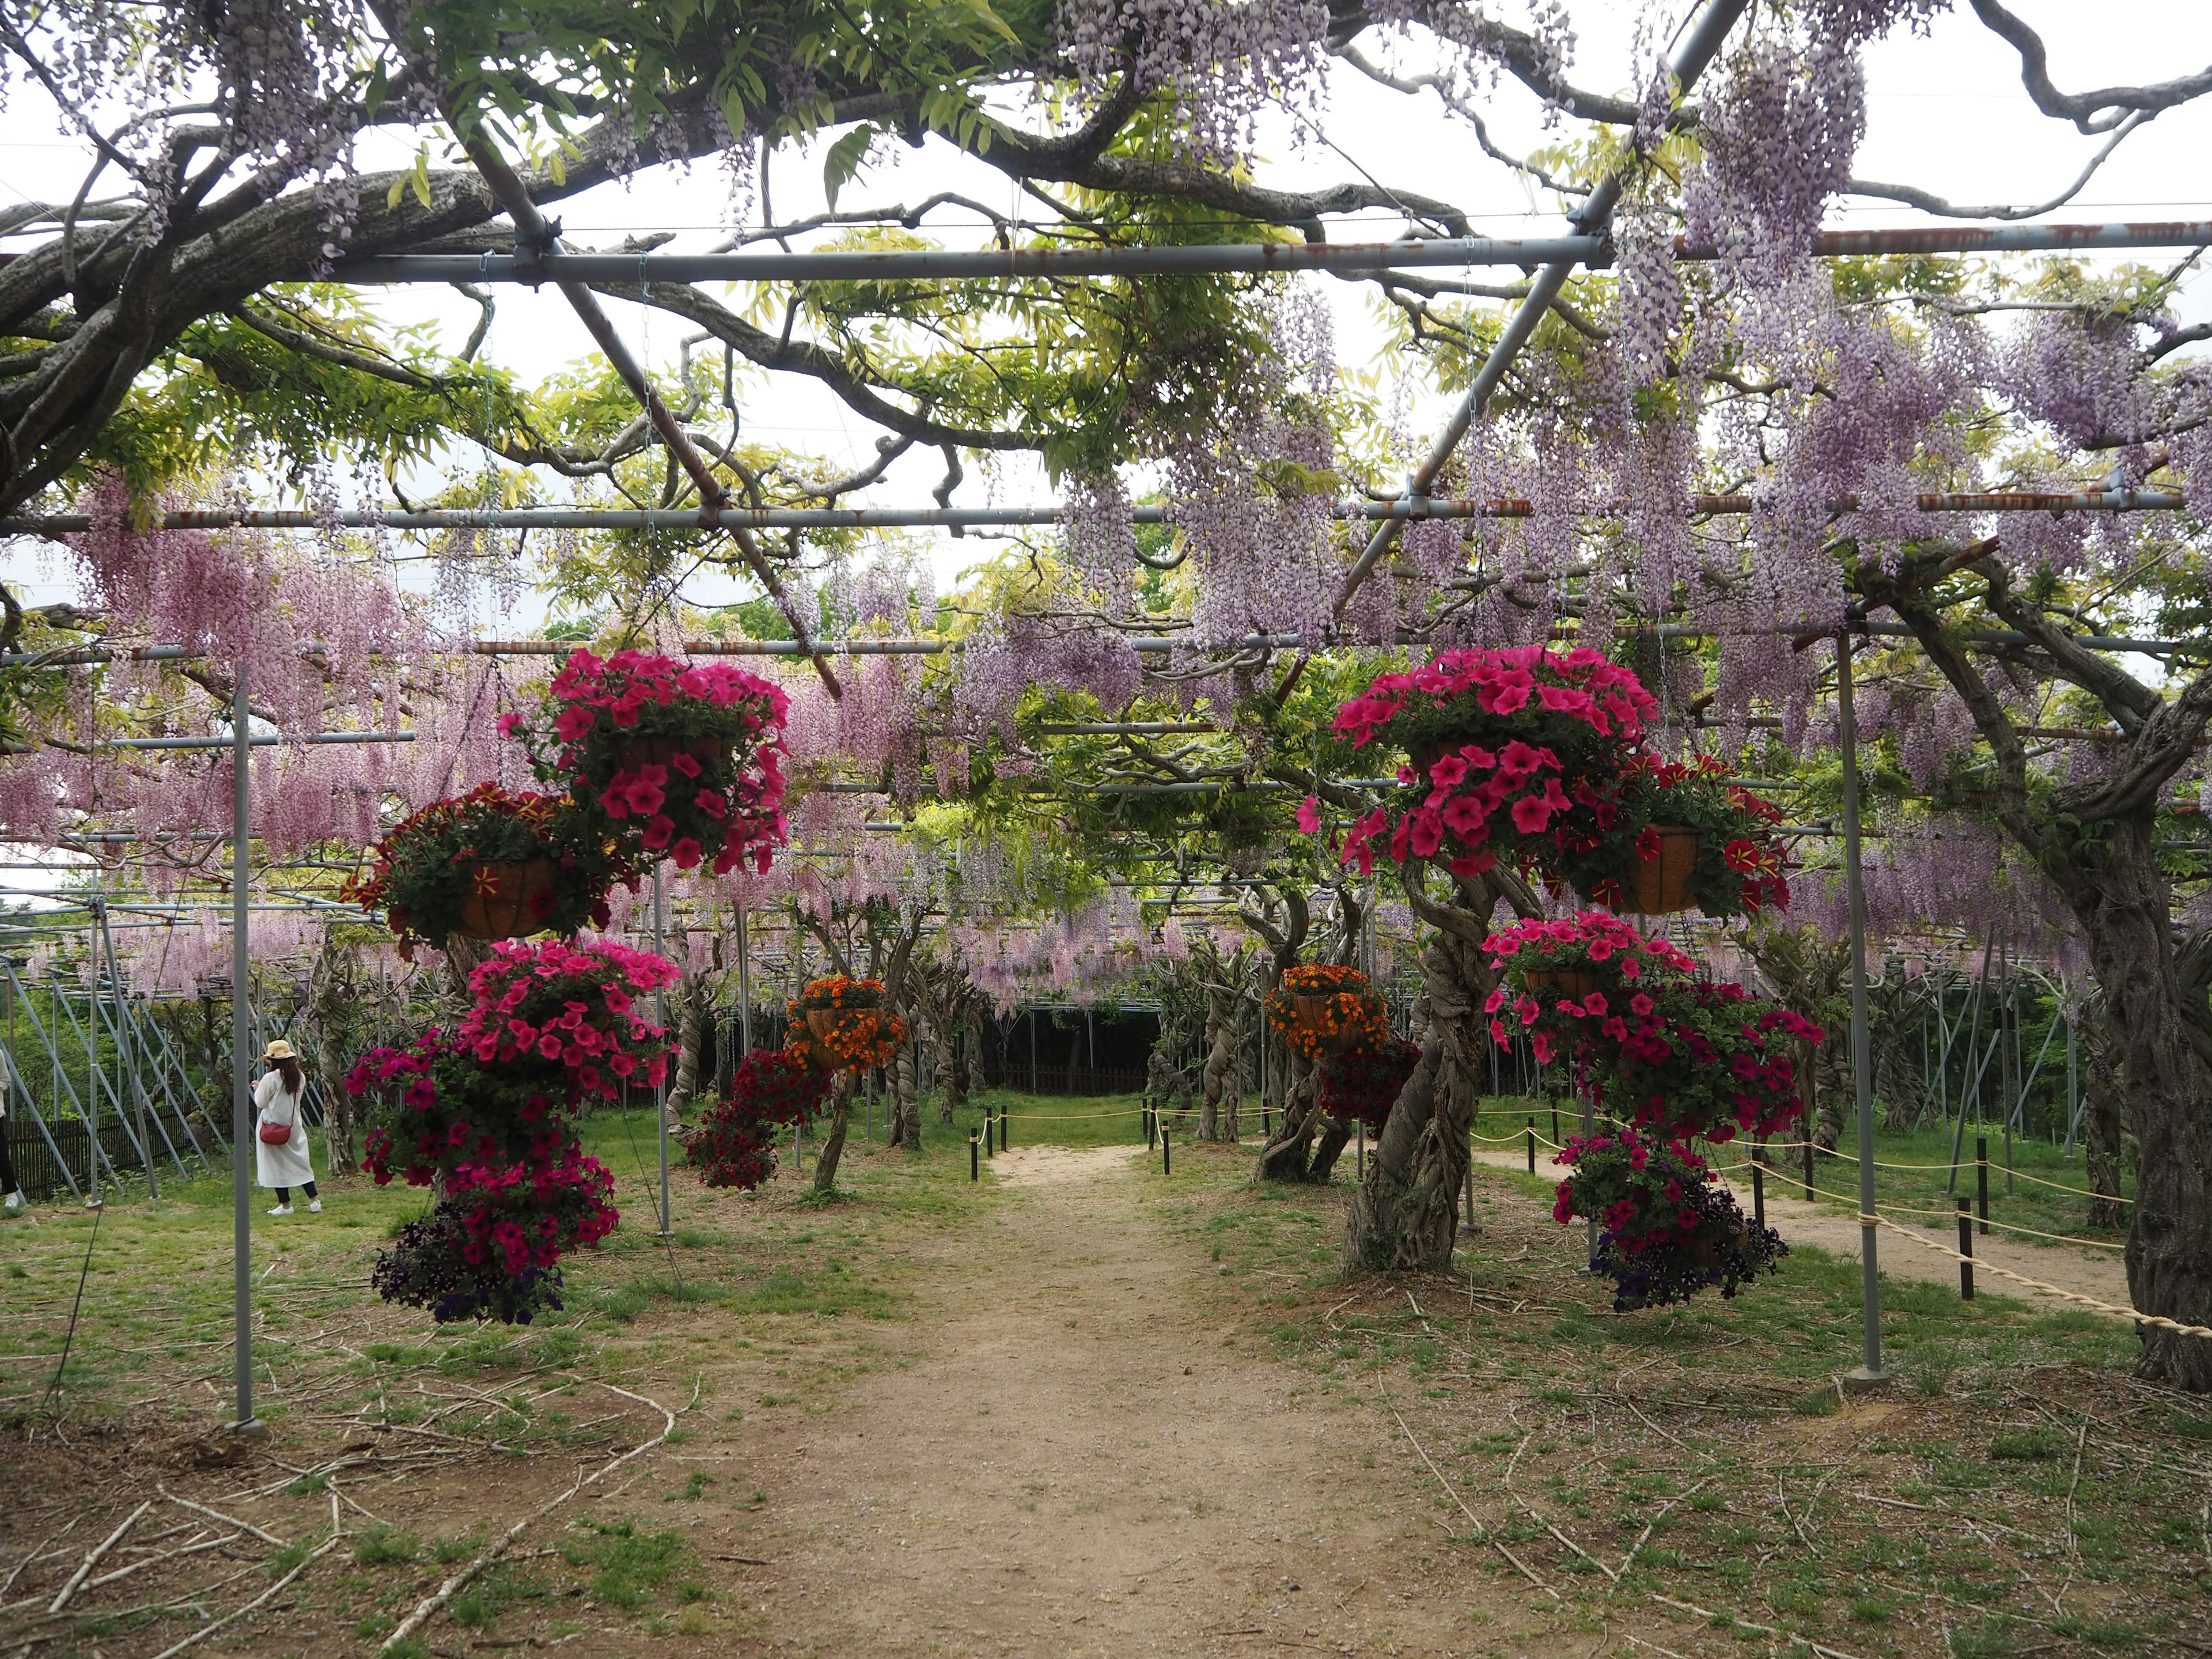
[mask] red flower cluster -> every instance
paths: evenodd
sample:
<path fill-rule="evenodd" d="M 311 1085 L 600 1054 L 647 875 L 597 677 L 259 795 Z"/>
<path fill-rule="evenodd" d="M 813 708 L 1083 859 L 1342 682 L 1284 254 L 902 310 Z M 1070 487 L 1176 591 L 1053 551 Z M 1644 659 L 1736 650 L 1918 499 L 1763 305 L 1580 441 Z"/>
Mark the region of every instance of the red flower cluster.
<path fill-rule="evenodd" d="M 626 1080 L 653 1087 L 666 1077 L 665 1033 L 634 1013 L 635 998 L 678 981 L 679 969 L 665 959 L 604 939 L 577 947 L 561 941 L 501 945 L 470 977 L 476 1006 L 458 1032 L 482 1063 L 544 1061 L 566 1068 L 579 1090 L 613 1100 Z"/>
<path fill-rule="evenodd" d="M 1366 693 L 1340 705 L 1334 726 L 1358 746 L 1381 736 L 1407 752 L 1396 797 L 1356 820 L 1340 850 L 1342 860 L 1370 872 L 1378 844 L 1395 863 L 1439 858 L 1459 878 L 1476 878 L 1504 859 L 1524 871 L 1538 871 L 1556 892 L 1571 884 L 1597 902 L 1626 909 L 1640 866 L 1661 855 L 1659 825 L 1677 825 L 1697 831 L 1697 865 L 1687 874 L 1689 896 L 1710 915 L 1788 903 L 1784 852 L 1769 830 L 1780 816 L 1766 803 L 1718 777 L 1718 762 L 1677 765 L 1643 750 L 1647 723 L 1657 708 L 1632 672 L 1580 647 L 1564 656 L 1534 647 L 1447 651 L 1421 670 L 1377 677 Z M 1299 828 L 1314 834 L 1321 826 L 1318 803 L 1310 797 L 1298 810 Z"/>
<path fill-rule="evenodd" d="M 605 1200 L 615 1185 L 611 1173 L 594 1158 L 571 1157 L 553 1164 L 459 1166 L 449 1176 L 447 1192 L 466 1242 L 460 1246 L 461 1257 L 471 1266 L 495 1265 L 518 1278 L 529 1270 L 551 1267 L 562 1255 L 595 1245 L 618 1224 L 618 1212 Z"/>
<path fill-rule="evenodd" d="M 1339 1118 L 1363 1122 L 1372 1131 L 1380 1132 L 1405 1085 L 1419 1063 L 1422 1050 L 1417 1043 L 1387 1036 L 1375 1047 L 1324 1054 L 1318 1064 L 1320 1098 L 1322 1109 Z"/>
<path fill-rule="evenodd" d="M 726 663 L 685 665 L 668 657 L 626 649 L 604 659 L 581 648 L 570 655 L 549 684 L 554 751 L 548 756 L 522 715 L 502 716 L 501 732 L 532 738 L 542 775 L 566 779 L 574 800 L 597 807 L 625 850 L 636 856 L 665 854 L 680 868 L 692 868 L 711 854 L 714 874 L 724 874 L 748 859 L 764 871 L 774 848 L 785 839 L 781 735 L 789 701 L 774 683 Z"/>
<path fill-rule="evenodd" d="M 1595 1102 L 1640 1126 L 1656 1126 L 1672 1139 L 1698 1135 L 1720 1144 L 1741 1131 L 1766 1135 L 1788 1127 L 1803 1112 L 1792 1060 L 1777 1049 L 1781 1040 L 1822 1041 L 1821 1030 L 1784 1006 L 1753 995 L 1738 984 L 1698 978 L 1693 961 L 1663 940 L 1650 938 L 1606 913 L 1583 912 L 1565 920 L 1523 921 L 1485 940 L 1492 969 L 1508 976 L 1485 1001 L 1492 1037 L 1503 1047 L 1511 1041 L 1504 1017 L 1509 1009 L 1528 1032 L 1535 1056 L 1547 1064 L 1564 1048 L 1572 1056 L 1578 1082 Z M 1583 978 L 1574 995 L 1532 982 L 1532 976 L 1565 973 Z"/>
<path fill-rule="evenodd" d="M 1446 652 L 1417 672 L 1378 677 L 1367 693 L 1339 707 L 1334 729 L 1361 744 L 1387 730 L 1414 758 L 1398 773 L 1401 783 L 1425 794 L 1409 810 L 1377 809 L 1354 823 L 1341 855 L 1371 871 L 1374 841 L 1387 831 L 1393 861 L 1446 854 L 1454 874 L 1476 876 L 1496 863 L 1501 850 L 1519 861 L 1553 860 L 1613 829 L 1620 817 L 1616 779 L 1620 755 L 1636 750 L 1656 705 L 1633 674 L 1593 651 L 1579 648 L 1563 656 L 1534 646 L 1499 650 L 1472 648 Z"/>
<path fill-rule="evenodd" d="M 1540 646 L 1502 648 L 1471 647 L 1444 652 L 1422 669 L 1378 677 L 1366 694 L 1339 707 L 1334 729 L 1364 745 L 1418 696 L 1429 697 L 1439 707 L 1468 694 L 1483 714 L 1506 717 L 1518 714 L 1534 700 L 1541 710 L 1581 722 L 1600 735 L 1632 748 L 1641 741 L 1644 724 L 1657 712 L 1657 706 L 1635 675 L 1593 650 L 1580 647 L 1562 656 Z"/>
<path fill-rule="evenodd" d="M 501 945 L 470 978 L 474 1006 L 457 1030 L 428 1030 L 405 1049 L 377 1048 L 358 1060 L 345 1081 L 349 1094 L 374 1097 L 365 1148 L 368 1170 L 380 1186 L 400 1176 L 410 1185 L 443 1184 L 428 1213 L 404 1228 L 371 1275 L 385 1298 L 426 1308 L 441 1322 L 465 1317 L 521 1322 L 559 1302 L 559 1256 L 595 1244 L 618 1223 L 610 1175 L 581 1151 L 568 1115 L 588 1093 L 613 1097 L 625 1076 L 655 1084 L 665 1074 L 665 1033 L 635 1015 L 634 999 L 677 980 L 675 964 L 606 940 L 580 947 L 552 942 Z"/>
<path fill-rule="evenodd" d="M 805 1121 L 827 1098 L 829 1074 L 813 1065 L 803 1051 L 795 1047 L 750 1053 L 736 1069 L 728 1097 L 702 1115 L 699 1131 L 687 1146 L 687 1158 L 708 1186 L 756 1188 L 771 1176 L 775 1165 L 775 1127 Z"/>

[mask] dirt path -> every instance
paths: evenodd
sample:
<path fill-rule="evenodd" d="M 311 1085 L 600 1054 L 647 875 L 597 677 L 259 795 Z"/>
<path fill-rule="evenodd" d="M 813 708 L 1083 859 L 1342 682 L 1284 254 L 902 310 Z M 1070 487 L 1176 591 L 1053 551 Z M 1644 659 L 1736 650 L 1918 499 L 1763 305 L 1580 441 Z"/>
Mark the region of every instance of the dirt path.
<path fill-rule="evenodd" d="M 1993 1234 L 1973 1240 L 1977 1260 L 2063 1290 L 2123 1307 L 2132 1307 L 2124 1267 L 2118 1250 L 2034 1244 Z M 1766 1220 L 1790 1243 L 1815 1246 L 1838 1256 L 1858 1259 L 1862 1230 L 1854 1219 L 1826 1206 L 1784 1195 L 1785 1179 L 1777 1176 L 1767 1182 Z M 1959 1285 L 1959 1264 L 1953 1256 L 1924 1248 L 1919 1240 L 1955 1246 L 1954 1234 L 1893 1226 L 1884 1229 L 1876 1259 L 1887 1276 Z M 2064 1300 L 1984 1270 L 1977 1273 L 1977 1291 L 2066 1307 Z M 1478 1162 L 1526 1171 L 1525 1154 L 1477 1151 Z M 1746 1213 L 1753 1208 L 1748 1184 L 1729 1186 Z M 1555 1175 L 1541 1146 L 1536 1160 L 1539 1174 Z"/>
<path fill-rule="evenodd" d="M 1433 1499 L 1384 1416 L 1334 1400 L 1310 1373 L 1263 1356 L 1209 1316 L 1210 1281 L 1143 1209 L 1146 1180 L 1135 1151 L 1036 1149 L 1000 1155 L 992 1212 L 961 1236 L 967 1267 L 931 1274 L 914 1352 L 842 1407 L 780 1442 L 743 1445 L 749 1476 L 774 1495 L 741 1546 L 777 1564 L 751 1576 L 757 1632 L 783 1646 L 828 1654 L 1249 1654 L 1290 1648 L 1343 1653 L 1464 1654 L 1510 1643 L 1513 1654 L 1583 1653 L 1589 1639 L 1550 1638 L 1511 1595 L 1464 1571 L 1431 1517 Z"/>

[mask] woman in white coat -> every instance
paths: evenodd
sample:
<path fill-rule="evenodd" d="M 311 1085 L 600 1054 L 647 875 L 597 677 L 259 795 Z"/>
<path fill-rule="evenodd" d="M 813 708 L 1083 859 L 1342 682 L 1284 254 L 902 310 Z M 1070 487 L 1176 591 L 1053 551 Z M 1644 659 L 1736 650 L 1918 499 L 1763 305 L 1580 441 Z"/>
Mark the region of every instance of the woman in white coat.
<path fill-rule="evenodd" d="M 291 1215 L 290 1188 L 296 1185 L 305 1191 L 311 1212 L 320 1212 L 321 1207 L 309 1155 L 307 1131 L 301 1109 L 305 1074 L 289 1044 L 280 1039 L 269 1043 L 262 1058 L 270 1066 L 255 1087 L 254 1100 L 257 1109 L 257 1184 L 274 1189 L 279 1203 L 268 1212 L 276 1216 Z"/>

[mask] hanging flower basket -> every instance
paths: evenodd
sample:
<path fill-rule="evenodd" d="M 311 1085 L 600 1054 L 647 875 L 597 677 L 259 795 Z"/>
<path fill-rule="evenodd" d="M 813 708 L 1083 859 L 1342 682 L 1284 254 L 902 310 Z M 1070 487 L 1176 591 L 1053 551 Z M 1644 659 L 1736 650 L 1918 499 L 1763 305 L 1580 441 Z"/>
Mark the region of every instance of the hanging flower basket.
<path fill-rule="evenodd" d="M 1414 672 L 1382 675 L 1336 712 L 1334 730 L 1359 746 L 1378 738 L 1407 751 L 1397 796 L 1357 822 L 1341 854 L 1369 872 L 1378 840 L 1394 862 L 1436 858 L 1460 877 L 1479 876 L 1502 859 L 1559 874 L 1620 829 L 1619 778 L 1657 706 L 1632 672 L 1585 648 L 1561 654 L 1534 647 L 1449 650 Z"/>
<path fill-rule="evenodd" d="M 1624 843 L 1604 850 L 1602 874 L 1572 878 L 1592 899 L 1618 911 L 1657 915 L 1694 909 L 1716 919 L 1786 908 L 1790 902 L 1788 851 L 1772 830 L 1784 814 L 1771 803 L 1727 779 L 1725 764 L 1710 757 L 1681 765 L 1642 755 L 1623 773 L 1620 794 L 1624 825 L 1637 826 Z"/>
<path fill-rule="evenodd" d="M 469 890 L 459 908 L 460 926 L 454 930 L 470 938 L 484 940 L 505 940 L 543 931 L 543 917 L 551 912 L 558 866 L 549 857 L 517 861 L 485 862 L 465 867 Z"/>
<path fill-rule="evenodd" d="M 1320 1103 L 1325 1111 L 1340 1119 L 1364 1123 L 1371 1133 L 1381 1131 L 1406 1083 L 1419 1063 L 1422 1051 L 1418 1044 L 1390 1036 L 1375 1048 L 1325 1054 L 1319 1065 Z"/>
<path fill-rule="evenodd" d="M 564 787 L 627 870 L 640 870 L 665 857 L 685 870 L 708 861 L 719 876 L 748 861 L 762 871 L 785 837 L 782 732 L 788 700 L 775 684 L 724 662 L 688 665 L 672 658 L 630 650 L 605 659 L 580 649 L 570 655 L 550 683 L 538 714 L 502 715 L 500 730 L 526 741 L 540 779 Z"/>
<path fill-rule="evenodd" d="M 487 782 L 460 796 L 434 802 L 389 830 L 374 848 L 374 863 L 366 875 L 346 882 L 343 896 L 368 909 L 381 910 L 394 933 L 442 947 L 451 934 L 496 940 L 551 931 L 566 934 L 606 918 L 606 896 L 617 872 L 601 838 L 583 815 L 561 797 L 505 789 Z"/>
<path fill-rule="evenodd" d="M 836 975 L 812 980 L 787 1006 L 792 1020 L 805 1028 L 808 1036 L 794 1048 L 802 1048 L 810 1062 L 823 1070 L 859 1072 L 889 1062 L 907 1038 L 905 1021 L 887 1006 L 881 981 Z"/>
<path fill-rule="evenodd" d="M 1554 1218 L 1564 1224 L 1580 1218 L 1597 1221 L 1601 1229 L 1594 1268 L 1614 1280 L 1616 1312 L 1685 1302 L 1703 1288 L 1717 1288 L 1725 1298 L 1776 1267 L 1787 1248 L 1775 1231 L 1748 1221 L 1703 1159 L 1680 1142 L 1656 1141 L 1625 1130 L 1611 1134 L 1571 1139 L 1555 1160 L 1571 1170 L 1555 1191 Z"/>
<path fill-rule="evenodd" d="M 1306 1059 L 1374 1048 L 1389 1036 L 1387 1011 L 1381 999 L 1371 991 L 1366 975 L 1352 968 L 1327 964 L 1301 964 L 1286 969 L 1279 986 L 1267 997 L 1266 1018 L 1293 1051 Z"/>
<path fill-rule="evenodd" d="M 830 1086 L 826 1072 L 813 1066 L 799 1045 L 782 1048 L 755 1050 L 737 1066 L 728 1096 L 702 1113 L 698 1129 L 686 1147 L 686 1158 L 708 1186 L 754 1189 L 768 1180 L 775 1170 L 777 1128 L 808 1120 L 823 1103 Z"/>
<path fill-rule="evenodd" d="M 1532 969 L 1521 975 L 1522 982 L 1529 992 L 1542 996 L 1554 996 L 1577 1001 L 1602 988 L 1604 979 L 1594 967 Z"/>

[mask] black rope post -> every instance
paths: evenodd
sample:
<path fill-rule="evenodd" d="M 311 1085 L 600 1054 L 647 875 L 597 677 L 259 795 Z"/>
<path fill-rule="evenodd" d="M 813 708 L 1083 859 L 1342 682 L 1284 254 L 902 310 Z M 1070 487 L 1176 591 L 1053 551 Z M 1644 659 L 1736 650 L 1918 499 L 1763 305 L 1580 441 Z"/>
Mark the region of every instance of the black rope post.
<path fill-rule="evenodd" d="M 1562 1144 L 1558 1108 L 1555 1102 L 1551 1108 L 1552 1130 L 1552 1140 L 1555 1146 Z"/>
<path fill-rule="evenodd" d="M 1528 1172 L 1532 1175 L 1535 1173 L 1536 1139 L 1534 1130 L 1535 1119 L 1531 1115 L 1527 1121 L 1527 1164 Z"/>
<path fill-rule="evenodd" d="M 971 1182 L 980 1179 L 980 1151 L 978 1133 L 971 1128 L 970 1135 L 971 1171 Z"/>
<path fill-rule="evenodd" d="M 1002 1109 L 999 1115 L 1000 1151 L 1006 1150 L 1008 1146 L 1008 1125 L 1010 1114 Z"/>
<path fill-rule="evenodd" d="M 1977 1175 L 1978 1204 L 1981 1234 L 1989 1235 L 1989 1162 L 1987 1153 L 1988 1144 L 1986 1135 L 1977 1135 Z"/>
<path fill-rule="evenodd" d="M 984 1155 L 988 1158 L 995 1156 L 993 1127 L 995 1115 L 987 1110 L 982 1130 L 982 1141 Z"/>
<path fill-rule="evenodd" d="M 1170 1133 L 1163 1127 L 1160 1133 L 1159 1144 L 1163 1159 L 1163 1176 L 1171 1174 L 1171 1156 Z"/>
<path fill-rule="evenodd" d="M 1959 1250 L 1963 1259 L 1960 1263 L 1960 1293 L 1963 1300 L 1972 1300 L 1974 1297 L 1972 1256 L 1973 1226 L 1968 1200 L 1961 1196 L 1956 1200 Z"/>
<path fill-rule="evenodd" d="M 1815 1146 L 1811 1130 L 1808 1127 L 1806 1131 L 1808 1138 L 1803 1146 L 1803 1187 L 1805 1201 L 1811 1202 L 1814 1200 L 1814 1165 Z"/>
<path fill-rule="evenodd" d="M 1755 1224 L 1763 1229 L 1765 1222 L 1764 1182 L 1764 1170 L 1754 1159 L 1751 1165 Z"/>

